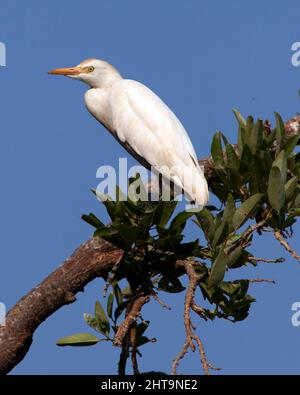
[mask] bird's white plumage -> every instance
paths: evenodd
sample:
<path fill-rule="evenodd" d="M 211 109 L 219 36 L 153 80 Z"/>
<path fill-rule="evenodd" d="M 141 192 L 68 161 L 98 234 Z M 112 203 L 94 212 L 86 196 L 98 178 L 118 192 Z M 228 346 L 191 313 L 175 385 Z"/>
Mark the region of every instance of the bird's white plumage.
<path fill-rule="evenodd" d="M 92 59 L 84 62 L 85 67 L 91 65 L 95 67 L 95 80 L 93 84 L 93 73 L 89 73 L 85 79 L 84 73 L 77 78 L 88 83 L 92 87 L 85 93 L 85 101 L 87 108 L 96 119 L 104 125 L 133 156 L 145 166 L 157 168 L 166 177 L 171 179 L 178 187 L 183 188 L 187 197 L 200 205 L 206 205 L 208 198 L 208 187 L 203 173 L 198 164 L 196 154 L 190 139 L 182 124 L 175 115 L 161 99 L 147 87 L 136 81 L 123 79 L 115 69 L 107 63 L 102 61 Z"/>
<path fill-rule="evenodd" d="M 145 86 L 138 82 L 130 80 L 122 80 L 114 84 L 109 95 L 109 102 L 111 110 L 112 126 L 119 140 L 128 144 L 134 152 L 146 160 L 149 165 L 160 169 L 162 174 L 172 179 L 178 187 L 184 188 L 191 199 L 196 201 L 200 204 L 206 204 L 208 197 L 208 193 L 206 181 L 198 164 L 194 148 L 183 126 L 174 114 L 158 96 Z M 191 187 L 187 189 L 188 180 L 183 184 L 182 178 L 178 172 L 179 168 L 186 171 L 194 180 Z"/>

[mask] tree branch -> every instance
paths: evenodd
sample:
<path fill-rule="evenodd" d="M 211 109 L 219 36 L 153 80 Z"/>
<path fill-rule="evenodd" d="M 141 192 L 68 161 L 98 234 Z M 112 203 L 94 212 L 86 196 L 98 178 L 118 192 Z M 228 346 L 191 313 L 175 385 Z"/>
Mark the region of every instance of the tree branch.
<path fill-rule="evenodd" d="M 296 252 L 289 244 L 284 238 L 281 232 L 279 231 L 275 231 L 274 234 L 274 236 L 279 242 L 286 250 L 286 251 L 290 253 L 292 257 L 298 261 L 300 264 L 300 257 Z"/>
<path fill-rule="evenodd" d="M 119 249 L 99 238 L 88 241 L 80 246 L 63 264 L 20 300 L 8 313 L 6 319 L 6 325 L 0 328 L 0 374 L 6 374 L 23 359 L 29 349 L 32 342 L 32 337 L 37 327 L 48 317 L 61 307 L 67 304 L 74 302 L 76 293 L 83 290 L 86 284 L 98 277 L 106 278 L 113 266 L 121 259 L 123 251 Z M 300 114 L 285 123 L 286 133 L 289 136 L 300 134 Z M 211 157 L 207 157 L 199 160 L 199 164 L 204 167 L 205 176 L 208 182 L 213 178 L 214 172 L 213 162 Z M 176 261 L 176 268 L 184 274 L 184 261 Z"/>
<path fill-rule="evenodd" d="M 116 346 L 121 346 L 124 338 L 133 324 L 134 324 L 140 315 L 141 310 L 144 304 L 148 303 L 151 296 L 142 294 L 137 296 L 132 305 L 125 319 L 118 328 L 117 332 L 115 336 L 113 344 Z"/>
<path fill-rule="evenodd" d="M 0 374 L 7 374 L 13 367 L 23 359 L 29 349 L 32 342 L 32 336 L 37 327 L 48 317 L 58 309 L 64 305 L 74 302 L 76 293 L 83 290 L 85 285 L 97 277 L 101 277 L 106 278 L 113 265 L 122 258 L 122 251 L 113 246 L 109 243 L 99 238 L 100 239 L 93 239 L 83 244 L 57 269 L 19 301 L 8 313 L 6 319 L 6 325 L 0 328 Z"/>

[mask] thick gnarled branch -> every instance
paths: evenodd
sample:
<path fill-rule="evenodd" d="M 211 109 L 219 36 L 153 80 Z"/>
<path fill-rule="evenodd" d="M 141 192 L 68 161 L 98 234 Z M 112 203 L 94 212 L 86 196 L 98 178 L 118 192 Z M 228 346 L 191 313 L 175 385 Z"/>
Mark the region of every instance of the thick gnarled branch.
<path fill-rule="evenodd" d="M 102 239 L 92 239 L 82 245 L 57 269 L 19 301 L 8 313 L 6 319 L 6 325 L 0 328 L 0 374 L 7 374 L 17 363 L 23 359 L 29 349 L 32 342 L 32 336 L 36 328 L 49 316 L 62 306 L 74 302 L 76 293 L 83 290 L 84 286 L 97 277 L 101 277 L 106 278 L 113 266 L 122 256 L 123 252 Z"/>

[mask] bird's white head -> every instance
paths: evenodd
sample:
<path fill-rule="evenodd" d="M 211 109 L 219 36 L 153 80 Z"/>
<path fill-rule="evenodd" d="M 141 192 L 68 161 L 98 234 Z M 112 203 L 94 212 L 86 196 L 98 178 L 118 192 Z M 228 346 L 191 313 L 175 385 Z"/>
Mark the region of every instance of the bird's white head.
<path fill-rule="evenodd" d="M 123 79 L 117 70 L 117 69 L 105 61 L 96 59 L 87 59 L 80 63 L 74 67 L 60 68 L 49 71 L 47 74 L 62 75 L 85 82 L 92 88 L 103 88 L 108 87 L 118 80 Z"/>

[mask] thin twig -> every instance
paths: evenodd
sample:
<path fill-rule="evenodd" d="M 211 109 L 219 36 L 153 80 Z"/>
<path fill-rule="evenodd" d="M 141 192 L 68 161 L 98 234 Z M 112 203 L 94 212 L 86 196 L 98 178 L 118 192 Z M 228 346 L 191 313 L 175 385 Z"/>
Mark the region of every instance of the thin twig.
<path fill-rule="evenodd" d="M 184 314 L 184 321 L 186 333 L 186 339 L 192 351 L 195 351 L 195 346 L 192 341 L 192 333 L 191 322 L 190 313 L 191 305 L 193 304 L 194 296 L 196 288 L 197 281 L 195 272 L 192 267 L 189 263 L 185 264 L 186 269 L 189 279 L 189 283 L 185 297 Z"/>
<path fill-rule="evenodd" d="M 169 309 L 167 310 L 171 310 L 171 307 L 166 304 L 165 302 L 160 299 L 157 293 L 153 290 L 152 290 L 151 294 L 154 299 L 164 308 Z"/>
<path fill-rule="evenodd" d="M 204 372 L 206 375 L 210 375 L 209 368 L 210 365 L 207 360 L 203 344 L 200 338 L 194 333 L 192 333 L 192 337 L 197 343 L 199 349 L 201 362 L 203 367 Z"/>
<path fill-rule="evenodd" d="M 256 283 L 263 282 L 276 284 L 274 283 L 276 282 L 272 279 L 254 278 L 256 279 L 248 279 L 249 283 Z"/>
<path fill-rule="evenodd" d="M 193 327 L 190 316 L 191 309 L 195 308 L 197 310 L 203 312 L 202 308 L 194 303 L 194 298 L 197 285 L 197 276 L 194 267 L 189 261 L 185 261 L 185 268 L 189 279 L 189 283 L 187 289 L 185 297 L 184 312 L 184 322 L 186 335 L 186 339 L 182 349 L 173 361 L 172 368 L 172 374 L 175 375 L 177 374 L 177 368 L 180 361 L 186 354 L 189 348 L 194 352 L 196 348 L 193 342 L 193 340 L 196 342 L 199 350 L 202 366 L 205 374 L 208 375 L 210 374 L 209 369 L 209 364 L 206 357 L 202 341 L 200 339 L 194 332 Z"/>
<path fill-rule="evenodd" d="M 194 302 L 193 302 L 191 306 L 192 310 L 198 314 L 198 315 L 203 316 L 205 313 L 205 309 L 202 307 L 198 305 Z M 202 317 L 205 318 L 206 320 L 206 317 Z"/>
<path fill-rule="evenodd" d="M 188 344 L 187 340 L 186 340 L 181 351 L 179 353 L 175 358 L 173 361 L 172 367 L 171 371 L 172 375 L 176 375 L 177 373 L 177 367 L 179 364 L 180 360 L 184 358 L 184 357 L 188 351 L 189 347 L 189 342 Z"/>
<path fill-rule="evenodd" d="M 238 239 L 236 243 L 234 243 L 227 248 L 229 249 L 226 249 L 226 254 L 229 255 L 232 251 L 236 249 L 237 245 L 241 245 L 248 240 L 248 239 L 251 235 L 251 234 L 265 226 L 267 218 L 266 218 L 261 221 L 250 226 L 242 233 L 240 238 Z"/>
<path fill-rule="evenodd" d="M 256 262 L 271 263 L 282 263 L 286 260 L 282 257 L 274 259 L 269 259 L 257 257 L 256 257 L 253 256 L 248 258 L 248 261 L 252 262 Z"/>
<path fill-rule="evenodd" d="M 300 257 L 296 252 L 288 243 L 284 238 L 280 231 L 275 231 L 274 234 L 275 237 L 279 242 L 286 250 L 286 251 L 290 253 L 292 257 L 298 261 L 300 264 Z"/>
<path fill-rule="evenodd" d="M 130 333 L 131 354 L 132 365 L 133 369 L 133 373 L 134 375 L 138 375 L 140 374 L 139 372 L 137 358 L 136 333 L 136 323 L 134 323 L 131 328 Z"/>

